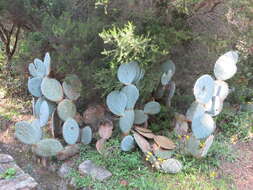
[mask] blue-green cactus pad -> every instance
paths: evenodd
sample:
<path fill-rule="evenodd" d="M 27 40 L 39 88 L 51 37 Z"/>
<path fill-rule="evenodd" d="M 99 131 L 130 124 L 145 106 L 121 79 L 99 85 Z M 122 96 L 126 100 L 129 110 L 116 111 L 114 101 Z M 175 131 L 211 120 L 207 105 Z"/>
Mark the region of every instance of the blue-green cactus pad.
<path fill-rule="evenodd" d="M 46 68 L 44 64 L 41 60 L 36 58 L 34 61 L 34 63 L 30 63 L 28 67 L 28 69 L 30 73 L 33 77 L 38 77 L 43 78 L 45 76 L 46 72 Z"/>
<path fill-rule="evenodd" d="M 121 64 L 118 70 L 117 75 L 118 78 L 120 82 L 127 85 L 133 83 L 136 78 L 137 74 L 138 76 L 138 71 L 136 65 L 138 63 L 134 62 L 132 62 L 125 64 Z"/>
<path fill-rule="evenodd" d="M 148 115 L 143 112 L 145 111 L 141 110 L 134 110 L 134 117 L 135 115 L 134 120 L 134 124 L 141 124 L 145 123 L 148 119 Z"/>
<path fill-rule="evenodd" d="M 194 117 L 198 117 L 204 114 L 205 113 L 205 109 L 203 105 L 195 101 L 195 103 L 194 101 L 188 109 L 186 113 L 186 116 L 187 120 L 192 121 Z"/>
<path fill-rule="evenodd" d="M 134 111 L 132 110 L 127 110 L 123 113 L 125 114 L 121 117 L 120 118 L 119 122 L 120 130 L 124 133 L 126 134 L 129 133 L 133 125 L 134 121 Z"/>
<path fill-rule="evenodd" d="M 15 125 L 15 135 L 19 141 L 20 140 L 22 143 L 29 144 L 34 144 L 36 143 L 40 140 L 42 136 L 42 132 L 41 128 L 35 125 L 31 125 L 30 123 L 23 121 L 19 122 L 18 121 Z"/>
<path fill-rule="evenodd" d="M 40 141 L 35 145 L 34 150 L 35 154 L 42 157 L 47 157 L 56 156 L 58 152 L 59 152 L 63 150 L 63 146 L 62 145 L 58 140 L 54 139 L 44 139 Z"/>
<path fill-rule="evenodd" d="M 147 102 L 149 103 L 145 104 L 144 109 L 144 113 L 154 115 L 152 114 L 156 114 L 160 112 L 161 108 L 160 104 L 159 103 L 155 101 L 150 101 L 152 102 Z"/>
<path fill-rule="evenodd" d="M 198 139 L 202 139 L 207 137 L 212 133 L 213 133 L 216 127 L 215 123 L 213 119 L 210 115 L 206 114 L 204 114 L 198 117 L 194 117 L 192 121 L 192 129 L 194 136 Z"/>
<path fill-rule="evenodd" d="M 44 59 L 44 63 L 46 70 L 45 68 L 46 72 L 45 73 L 47 77 L 50 73 L 51 69 L 51 59 L 49 54 L 48 51 L 45 55 Z"/>
<path fill-rule="evenodd" d="M 165 86 L 166 85 L 168 85 L 172 77 L 173 76 L 172 71 L 168 71 L 168 72 L 163 73 L 161 77 L 161 84 Z"/>
<path fill-rule="evenodd" d="M 60 82 L 55 79 L 50 78 L 46 77 L 42 80 L 41 86 L 41 90 L 43 95 L 49 100 L 54 102 L 58 102 L 62 100 L 63 98 L 63 90 L 61 85 Z"/>
<path fill-rule="evenodd" d="M 36 78 L 32 78 L 28 80 L 28 89 L 31 94 L 36 97 L 41 97 L 42 95 L 41 86 L 42 82 L 42 78 L 38 77 L 34 77 Z"/>
<path fill-rule="evenodd" d="M 53 115 L 52 114 L 54 111 L 56 107 L 56 104 L 52 102 L 47 100 L 43 97 L 39 97 L 41 98 L 38 98 L 36 102 L 34 107 L 35 117 L 39 118 L 40 108 L 43 101 L 47 101 L 49 108 L 49 115 Z"/>
<path fill-rule="evenodd" d="M 206 74 L 206 75 L 201 76 L 196 82 L 194 86 L 194 95 L 197 102 L 204 104 L 208 103 L 211 99 L 214 93 L 214 89 L 215 85 L 213 78 L 209 75 Z"/>
<path fill-rule="evenodd" d="M 42 127 L 46 125 L 48 121 L 50 116 L 50 112 L 48 104 L 46 100 L 45 100 L 41 103 L 39 115 L 39 119 L 41 127 Z"/>
<path fill-rule="evenodd" d="M 78 140 L 80 131 L 78 123 L 73 119 L 71 118 L 69 118 L 64 122 L 63 127 L 63 136 L 66 143 L 71 144 L 75 144 L 77 141 Z"/>
<path fill-rule="evenodd" d="M 86 145 L 90 143 L 91 143 L 92 139 L 92 131 L 90 127 L 88 126 L 87 126 L 82 129 L 81 130 L 81 142 Z"/>
<path fill-rule="evenodd" d="M 65 99 L 63 100 L 58 104 L 57 109 L 58 116 L 59 116 L 61 120 L 65 121 L 69 118 L 74 118 L 76 114 L 76 107 L 74 103 L 70 100 L 69 99 Z"/>
<path fill-rule="evenodd" d="M 182 170 L 182 166 L 181 162 L 175 159 L 171 158 L 166 160 L 161 164 L 161 165 L 164 172 L 168 173 L 172 173 L 174 174 L 180 172 Z"/>
<path fill-rule="evenodd" d="M 108 95 L 106 99 L 106 103 L 111 112 L 115 114 L 115 115 L 122 116 L 124 115 L 125 107 L 126 109 L 128 99 L 127 98 L 126 94 L 122 92 L 118 91 L 113 91 L 109 94 Z"/>
<path fill-rule="evenodd" d="M 127 135 L 129 136 L 126 136 L 122 139 L 121 144 L 120 146 L 122 151 L 131 151 L 135 146 L 135 142 L 134 138 L 130 135 Z"/>
<path fill-rule="evenodd" d="M 167 60 L 167 61 L 163 63 L 161 67 L 161 71 L 164 73 L 168 73 L 166 72 L 171 71 L 171 75 L 173 76 L 175 74 L 176 68 L 175 64 L 171 61 L 173 60 Z"/>
<path fill-rule="evenodd" d="M 122 92 L 126 94 L 127 98 L 127 102 L 126 109 L 133 109 L 139 97 L 139 91 L 136 87 L 135 85 L 129 85 L 125 86 L 122 90 Z"/>
<path fill-rule="evenodd" d="M 71 74 L 66 76 L 62 85 L 63 86 L 63 90 L 67 97 L 72 100 L 77 100 L 80 96 L 81 91 L 82 87 L 82 84 L 80 80 L 77 75 L 73 74 Z"/>

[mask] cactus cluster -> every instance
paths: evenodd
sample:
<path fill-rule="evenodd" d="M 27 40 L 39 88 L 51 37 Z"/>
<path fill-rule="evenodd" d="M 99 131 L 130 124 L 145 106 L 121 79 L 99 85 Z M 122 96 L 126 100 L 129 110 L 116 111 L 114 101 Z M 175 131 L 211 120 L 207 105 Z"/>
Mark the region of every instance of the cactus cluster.
<path fill-rule="evenodd" d="M 230 51 L 219 57 L 215 64 L 214 69 L 214 73 L 215 79 L 211 76 L 206 74 L 197 79 L 193 89 L 195 100 L 187 111 L 185 118 L 181 121 L 186 124 L 187 122 L 191 124 L 192 133 L 188 140 L 186 140 L 185 147 L 185 151 L 190 154 L 198 158 L 206 156 L 207 153 L 212 144 L 214 138 L 213 134 L 216 128 L 216 124 L 213 117 L 218 115 L 222 110 L 224 101 L 229 93 L 229 89 L 228 84 L 223 80 L 227 80 L 234 76 L 237 70 L 236 64 L 238 60 L 238 53 L 235 51 Z"/>
<path fill-rule="evenodd" d="M 22 143 L 33 145 L 34 152 L 39 156 L 46 157 L 55 155 L 64 148 L 58 140 L 53 138 L 47 139 L 43 139 L 43 127 L 47 125 L 51 118 L 51 124 L 50 124 L 53 137 L 57 137 L 62 136 L 67 144 L 74 144 L 79 140 L 79 136 L 84 145 L 90 143 L 92 138 L 92 133 L 90 127 L 86 127 L 80 130 L 79 125 L 75 119 L 76 111 L 76 104 L 73 102 L 79 98 L 82 86 L 81 82 L 77 76 L 73 74 L 67 75 L 62 83 L 55 79 L 50 77 L 51 65 L 51 61 L 49 53 L 46 53 L 43 61 L 39 59 L 34 59 L 34 63 L 30 63 L 28 68 L 31 76 L 28 81 L 28 90 L 34 96 L 33 110 L 35 118 L 31 123 L 24 121 L 16 123 L 16 128 L 15 135 Z"/>

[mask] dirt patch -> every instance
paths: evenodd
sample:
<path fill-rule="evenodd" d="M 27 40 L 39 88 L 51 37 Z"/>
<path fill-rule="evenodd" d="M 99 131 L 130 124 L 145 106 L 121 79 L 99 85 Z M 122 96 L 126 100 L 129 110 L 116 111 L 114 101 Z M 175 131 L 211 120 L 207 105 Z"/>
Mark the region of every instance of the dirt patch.
<path fill-rule="evenodd" d="M 236 185 L 238 190 L 252 190 L 253 188 L 253 141 L 249 141 L 251 142 L 240 142 L 236 144 L 233 148 L 237 152 L 238 156 L 235 162 L 231 163 L 232 162 L 224 162 L 221 167 L 221 175 L 228 175 L 232 177 Z"/>

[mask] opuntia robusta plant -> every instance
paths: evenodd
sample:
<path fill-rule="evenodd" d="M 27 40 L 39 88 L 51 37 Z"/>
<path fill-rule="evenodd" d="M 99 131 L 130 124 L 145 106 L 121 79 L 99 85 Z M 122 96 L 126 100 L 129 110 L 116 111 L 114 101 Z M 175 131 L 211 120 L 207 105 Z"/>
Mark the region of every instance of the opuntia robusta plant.
<path fill-rule="evenodd" d="M 77 76 L 73 74 L 66 76 L 62 84 L 57 80 L 53 78 L 50 78 L 51 65 L 51 61 L 49 53 L 46 53 L 44 61 L 36 58 L 33 63 L 29 64 L 29 71 L 32 77 L 28 81 L 28 90 L 37 99 L 33 104 L 33 114 L 36 119 L 30 123 L 23 121 L 16 123 L 16 130 L 15 135 L 22 143 L 33 145 L 34 151 L 38 156 L 46 157 L 55 155 L 64 148 L 59 141 L 55 139 L 42 139 L 43 135 L 42 127 L 46 126 L 50 118 L 52 118 L 51 123 L 51 130 L 54 137 L 58 137 L 62 135 L 67 144 L 75 144 L 81 135 L 81 142 L 87 144 L 91 142 L 92 134 L 91 130 L 88 126 L 80 131 L 78 123 L 76 122 L 74 118 L 76 114 L 76 107 L 73 101 L 77 100 L 80 96 L 80 93 L 82 86 L 81 82 Z"/>

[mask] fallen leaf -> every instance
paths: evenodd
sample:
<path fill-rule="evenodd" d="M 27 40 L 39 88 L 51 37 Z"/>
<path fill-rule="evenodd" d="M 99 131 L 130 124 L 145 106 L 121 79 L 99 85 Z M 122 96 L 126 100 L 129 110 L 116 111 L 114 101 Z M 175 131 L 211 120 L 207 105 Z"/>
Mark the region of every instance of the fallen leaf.
<path fill-rule="evenodd" d="M 150 151 L 151 149 L 151 147 L 148 141 L 143 137 L 137 133 L 134 133 L 133 135 L 136 142 L 139 147 L 142 151 L 144 153 L 146 153 Z"/>
<path fill-rule="evenodd" d="M 168 138 L 164 136 L 155 136 L 154 139 L 155 142 L 161 147 L 165 149 L 174 149 L 176 147 L 173 141 L 172 141 Z"/>

